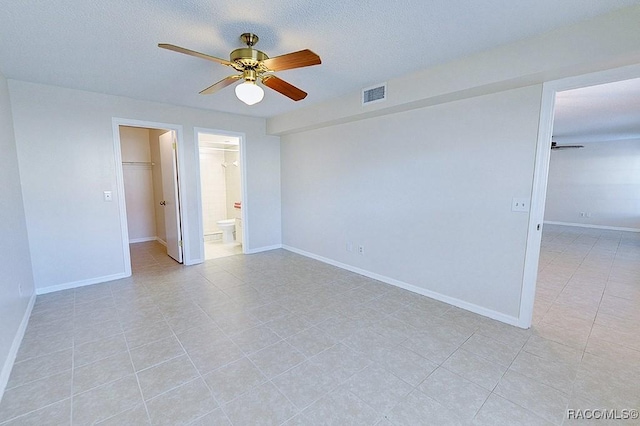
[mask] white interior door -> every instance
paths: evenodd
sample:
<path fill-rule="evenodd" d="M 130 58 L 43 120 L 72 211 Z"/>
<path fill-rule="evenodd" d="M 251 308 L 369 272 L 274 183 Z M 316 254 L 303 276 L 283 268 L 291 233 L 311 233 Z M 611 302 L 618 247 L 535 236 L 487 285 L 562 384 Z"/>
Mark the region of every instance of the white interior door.
<path fill-rule="evenodd" d="M 180 215 L 180 209 L 178 195 L 178 182 L 175 131 L 170 131 L 161 135 L 159 139 L 163 193 L 163 200 L 161 203 L 164 207 L 166 237 L 167 249 L 167 254 L 177 261 L 183 263 L 182 242 Z"/>

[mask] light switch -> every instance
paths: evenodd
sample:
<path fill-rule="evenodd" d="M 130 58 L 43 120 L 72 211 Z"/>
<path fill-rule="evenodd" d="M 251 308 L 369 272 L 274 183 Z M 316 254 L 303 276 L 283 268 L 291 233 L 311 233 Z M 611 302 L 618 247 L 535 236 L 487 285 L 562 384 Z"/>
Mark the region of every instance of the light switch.
<path fill-rule="evenodd" d="M 527 212 L 529 211 L 529 207 L 530 201 L 528 198 L 513 198 L 512 201 L 512 211 L 515 212 Z"/>
<path fill-rule="evenodd" d="M 103 197 L 105 202 L 111 202 L 112 200 L 112 191 L 104 191 L 103 193 Z"/>

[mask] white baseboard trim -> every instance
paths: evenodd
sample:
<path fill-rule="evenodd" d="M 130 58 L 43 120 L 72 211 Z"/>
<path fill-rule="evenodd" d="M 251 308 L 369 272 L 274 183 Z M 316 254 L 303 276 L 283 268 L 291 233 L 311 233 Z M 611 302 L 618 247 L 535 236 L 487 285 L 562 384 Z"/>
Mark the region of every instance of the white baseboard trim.
<path fill-rule="evenodd" d="M 1 372 L 0 373 L 0 401 L 1 401 L 8 382 L 21 343 L 27 328 L 28 323 L 36 298 L 35 292 L 31 297 L 28 304 L 19 327 L 14 338 L 8 355 L 5 361 Z"/>
<path fill-rule="evenodd" d="M 133 239 L 129 239 L 129 243 L 138 243 L 145 242 L 154 241 L 158 240 L 158 238 L 154 236 L 155 237 L 148 237 Z"/>
<path fill-rule="evenodd" d="M 271 250 L 283 248 L 283 245 L 279 244 L 276 245 L 268 246 L 267 246 L 254 249 L 250 249 L 246 250 L 243 254 L 254 254 Z"/>
<path fill-rule="evenodd" d="M 155 240 L 161 244 L 166 247 L 167 245 L 167 243 L 163 240 L 158 237 L 156 237 Z"/>
<path fill-rule="evenodd" d="M 114 280 L 125 278 L 131 274 L 121 273 L 111 275 L 99 277 L 83 280 L 67 283 L 36 289 L 36 294 L 39 295 L 50 293 L 63 290 L 75 288 L 92 285 Z"/>
<path fill-rule="evenodd" d="M 545 221 L 542 223 L 552 225 L 557 225 L 586 228 L 595 229 L 610 230 L 617 231 L 636 232 L 640 232 L 640 228 L 635 228 L 617 227 L 611 226 L 597 225 L 577 223 L 564 222 L 552 221 Z"/>
<path fill-rule="evenodd" d="M 492 310 L 455 298 L 435 292 L 407 283 L 388 277 L 349 265 L 286 245 L 282 245 L 283 249 L 344 269 L 409 291 L 440 301 L 496 320 L 511 325 L 521 328 L 519 318 L 508 315 Z"/>

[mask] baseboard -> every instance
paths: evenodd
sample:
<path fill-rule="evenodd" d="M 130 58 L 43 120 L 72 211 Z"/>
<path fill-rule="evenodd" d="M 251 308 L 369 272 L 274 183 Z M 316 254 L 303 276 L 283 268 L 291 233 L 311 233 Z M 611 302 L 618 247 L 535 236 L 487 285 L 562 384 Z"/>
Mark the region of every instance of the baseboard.
<path fill-rule="evenodd" d="M 22 320 L 14 338 L 8 355 L 6 359 L 1 372 L 0 373 L 0 401 L 1 401 L 8 382 L 21 343 L 27 328 L 28 323 L 36 298 L 35 292 L 31 297 L 28 304 Z"/>
<path fill-rule="evenodd" d="M 138 243 L 145 242 L 154 241 L 158 240 L 158 238 L 154 236 L 155 237 L 148 237 L 133 239 L 129 239 L 129 243 Z"/>
<path fill-rule="evenodd" d="M 111 275 L 99 277 L 67 283 L 41 288 L 36 288 L 36 294 L 39 295 L 50 293 L 63 290 L 75 288 L 92 285 L 124 278 L 131 276 L 125 273 L 120 273 Z"/>
<path fill-rule="evenodd" d="M 163 240 L 158 237 L 156 237 L 155 240 L 161 244 L 166 247 L 167 245 L 167 243 Z"/>
<path fill-rule="evenodd" d="M 250 249 L 246 250 L 243 254 L 254 254 L 267 251 L 283 248 L 283 245 L 279 244 L 276 244 L 278 245 L 267 246 L 254 249 Z"/>
<path fill-rule="evenodd" d="M 511 316 L 492 310 L 455 298 L 435 292 L 407 283 L 388 277 L 349 265 L 286 245 L 282 245 L 283 249 L 353 272 L 421 295 L 446 303 L 501 322 L 521 328 L 519 318 Z"/>
<path fill-rule="evenodd" d="M 611 230 L 615 231 L 636 232 L 640 232 L 640 228 L 635 228 L 617 227 L 611 226 L 597 225 L 577 223 L 564 222 L 552 221 L 543 221 L 544 224 L 554 225 L 558 225 L 574 227 L 579 227 L 593 229 Z"/>

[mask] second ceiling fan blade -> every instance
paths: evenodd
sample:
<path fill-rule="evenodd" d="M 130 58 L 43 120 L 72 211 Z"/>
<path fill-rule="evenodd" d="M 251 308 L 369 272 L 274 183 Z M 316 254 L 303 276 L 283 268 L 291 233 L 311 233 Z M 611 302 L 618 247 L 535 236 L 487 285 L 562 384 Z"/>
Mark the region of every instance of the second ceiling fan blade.
<path fill-rule="evenodd" d="M 204 59 L 215 62 L 225 65 L 233 65 L 229 61 L 209 55 L 199 52 L 188 49 L 182 47 L 164 43 L 159 43 L 158 47 L 169 50 L 177 52 Z"/>
<path fill-rule="evenodd" d="M 242 75 L 232 75 L 215 83 L 207 88 L 198 93 L 205 95 L 214 93 L 232 84 L 238 80 L 242 78 Z"/>
<path fill-rule="evenodd" d="M 307 93 L 285 81 L 277 77 L 272 75 L 268 75 L 263 78 L 262 81 L 264 85 L 272 89 L 277 91 L 295 101 L 303 100 L 307 95 Z"/>
<path fill-rule="evenodd" d="M 279 71 L 310 66 L 321 64 L 321 60 L 319 56 L 310 50 L 307 49 L 264 60 L 263 63 L 269 70 L 275 71 Z"/>

